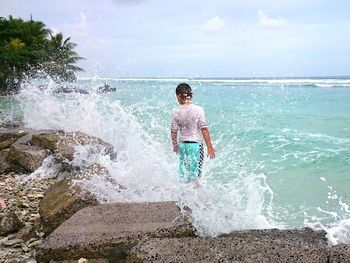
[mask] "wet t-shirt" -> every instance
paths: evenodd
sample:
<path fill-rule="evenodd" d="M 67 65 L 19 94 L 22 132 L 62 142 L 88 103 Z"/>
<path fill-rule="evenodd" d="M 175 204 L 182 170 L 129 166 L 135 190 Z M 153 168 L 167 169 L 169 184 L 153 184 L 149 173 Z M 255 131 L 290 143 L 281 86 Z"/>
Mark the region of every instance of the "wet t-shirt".
<path fill-rule="evenodd" d="M 173 110 L 171 127 L 171 131 L 175 132 L 179 130 L 180 132 L 179 141 L 195 141 L 200 142 L 204 140 L 202 134 L 201 129 L 208 127 L 205 118 L 205 114 L 203 108 L 197 105 L 193 104 L 187 105 L 181 105 L 180 107 Z"/>

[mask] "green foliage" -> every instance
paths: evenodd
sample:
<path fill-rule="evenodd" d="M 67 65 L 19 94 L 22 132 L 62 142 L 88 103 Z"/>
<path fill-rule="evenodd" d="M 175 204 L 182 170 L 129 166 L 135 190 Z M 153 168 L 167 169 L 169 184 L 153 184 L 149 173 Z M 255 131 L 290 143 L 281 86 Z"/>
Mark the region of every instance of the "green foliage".
<path fill-rule="evenodd" d="M 23 206 L 23 202 L 20 200 L 16 200 L 15 206 L 18 208 L 22 208 Z"/>
<path fill-rule="evenodd" d="M 75 72 L 83 70 L 75 65 L 79 60 L 83 59 L 74 50 L 76 44 L 71 42 L 69 37 L 65 39 L 61 33 L 53 35 L 51 30 L 47 29 L 44 23 L 40 21 L 35 21 L 31 19 L 27 21 L 9 16 L 9 18 L 0 17 L 0 92 L 16 91 L 25 76 L 36 77 L 40 76 L 40 72 L 44 72 L 57 81 L 60 80 L 66 80 L 70 81 L 75 79 Z"/>

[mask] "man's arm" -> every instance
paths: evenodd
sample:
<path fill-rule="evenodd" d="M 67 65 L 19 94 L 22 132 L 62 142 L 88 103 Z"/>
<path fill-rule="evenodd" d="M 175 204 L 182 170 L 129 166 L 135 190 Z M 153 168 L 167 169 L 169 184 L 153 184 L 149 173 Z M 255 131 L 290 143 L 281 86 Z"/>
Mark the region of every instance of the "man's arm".
<path fill-rule="evenodd" d="M 172 140 L 173 150 L 177 155 L 178 153 L 178 148 L 177 135 L 177 131 L 171 131 L 171 138 Z"/>
<path fill-rule="evenodd" d="M 207 146 L 207 156 L 211 159 L 215 158 L 215 150 L 212 145 L 211 142 L 209 129 L 206 127 L 201 129 L 203 136 L 205 142 Z"/>

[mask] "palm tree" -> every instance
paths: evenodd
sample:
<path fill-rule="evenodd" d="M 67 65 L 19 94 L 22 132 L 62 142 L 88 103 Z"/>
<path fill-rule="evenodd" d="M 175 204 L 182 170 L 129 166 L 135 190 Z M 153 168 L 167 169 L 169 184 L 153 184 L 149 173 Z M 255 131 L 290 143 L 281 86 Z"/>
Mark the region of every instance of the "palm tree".
<path fill-rule="evenodd" d="M 0 17 L 0 89 L 5 91 L 10 89 L 17 90 L 21 83 L 27 76 L 32 77 L 36 77 L 41 76 L 43 70 L 56 80 L 75 80 L 75 72 L 82 71 L 80 67 L 76 66 L 77 62 L 82 59 L 74 50 L 77 45 L 68 38 L 64 39 L 62 34 L 52 35 L 52 31 L 46 27 L 44 23 L 40 21 L 34 21 L 32 18 L 27 21 L 9 16 L 9 18 Z"/>
<path fill-rule="evenodd" d="M 46 60 L 44 67 L 52 77 L 59 77 L 68 80 L 74 79 L 74 73 L 79 71 L 83 71 L 83 69 L 75 65 L 78 61 L 84 59 L 77 54 L 73 49 L 78 45 L 70 41 L 71 38 L 69 37 L 64 40 L 62 33 L 59 33 L 55 35 L 50 34 L 51 39 L 49 41 L 47 47 L 47 55 L 49 56 Z"/>

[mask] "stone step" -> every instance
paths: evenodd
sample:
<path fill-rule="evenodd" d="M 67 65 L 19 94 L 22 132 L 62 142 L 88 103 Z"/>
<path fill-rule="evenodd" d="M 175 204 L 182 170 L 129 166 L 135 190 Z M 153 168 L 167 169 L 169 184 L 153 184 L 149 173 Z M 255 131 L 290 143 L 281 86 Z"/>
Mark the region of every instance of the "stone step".
<path fill-rule="evenodd" d="M 37 258 L 38 262 L 50 262 L 50 260 L 61 260 L 85 258 L 111 258 L 126 257 L 127 252 L 142 239 L 156 237 L 160 238 L 165 237 L 183 237 L 194 236 L 194 230 L 192 226 L 182 215 L 176 203 L 177 202 L 167 202 L 141 203 L 116 203 L 104 204 L 88 207 L 81 210 L 76 213 L 49 235 L 38 249 Z"/>
<path fill-rule="evenodd" d="M 231 236 L 226 236 L 211 238 L 165 238 L 161 239 L 157 238 L 142 241 L 137 245 L 131 249 L 125 262 L 132 263 L 141 262 L 145 263 L 188 262 L 196 263 L 209 262 L 257 262 L 261 263 L 280 262 L 306 262 L 320 263 L 337 262 L 350 262 L 350 246 L 338 245 L 330 248 L 321 233 L 311 232 L 305 233 L 305 230 L 295 230 L 291 231 L 287 230 L 257 230 L 247 234 L 247 231 L 240 236 L 240 232 L 235 233 Z"/>

